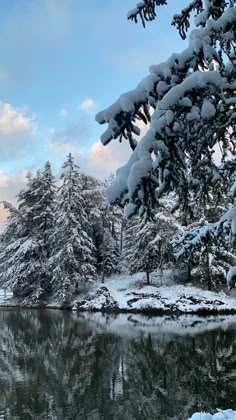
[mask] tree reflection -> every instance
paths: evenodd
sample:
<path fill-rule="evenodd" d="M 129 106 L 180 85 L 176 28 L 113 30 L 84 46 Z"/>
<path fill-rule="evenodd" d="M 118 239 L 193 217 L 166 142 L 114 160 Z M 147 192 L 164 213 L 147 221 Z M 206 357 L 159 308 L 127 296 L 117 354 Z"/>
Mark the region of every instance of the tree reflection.
<path fill-rule="evenodd" d="M 154 419 L 171 420 L 183 420 L 199 409 L 209 411 L 218 407 L 227 408 L 236 406 L 235 331 L 217 331 L 209 332 L 192 337 L 188 336 L 180 337 L 168 334 L 149 334 L 141 333 L 137 336 L 121 335 L 98 329 L 85 320 L 66 312 L 18 310 L 0 310 L 0 384 L 1 390 L 0 413 L 4 419 L 71 420 L 75 419 L 82 420 L 150 420 Z"/>

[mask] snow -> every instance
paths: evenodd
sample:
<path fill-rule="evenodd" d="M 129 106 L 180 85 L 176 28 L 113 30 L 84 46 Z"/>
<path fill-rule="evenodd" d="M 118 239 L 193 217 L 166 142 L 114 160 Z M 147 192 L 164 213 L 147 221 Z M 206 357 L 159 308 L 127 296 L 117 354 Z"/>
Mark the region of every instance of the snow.
<path fill-rule="evenodd" d="M 234 287 L 235 287 L 236 279 L 236 266 L 234 266 L 230 268 L 227 274 L 227 285 L 229 290 Z"/>
<path fill-rule="evenodd" d="M 204 98 L 203 105 L 201 111 L 201 115 L 204 120 L 210 119 L 214 117 L 216 113 L 216 110 L 214 106 L 209 100 L 205 99 Z"/>
<path fill-rule="evenodd" d="M 230 409 L 226 410 L 218 410 L 218 413 L 217 413 L 213 415 L 206 413 L 197 413 L 193 414 L 191 418 L 187 419 L 190 420 L 232 420 L 236 420 L 236 411 L 234 411 Z"/>
<path fill-rule="evenodd" d="M 197 123 L 208 126 L 212 123 L 217 125 L 217 120 L 220 114 L 228 113 L 228 121 L 233 121 L 232 115 L 235 102 L 235 98 L 227 94 L 231 81 L 231 75 L 234 69 L 233 59 L 234 55 L 233 46 L 234 35 L 233 29 L 236 19 L 236 7 L 224 6 L 224 13 L 215 16 L 210 9 L 211 2 L 205 1 L 201 10 L 196 10 L 195 23 L 198 27 L 189 33 L 189 45 L 182 53 L 172 54 L 170 58 L 164 62 L 150 67 L 150 74 L 141 81 L 136 88 L 122 95 L 109 107 L 97 115 L 96 119 L 101 124 L 108 123 L 108 127 L 101 137 L 102 144 L 106 144 L 113 139 L 117 139 L 127 132 L 140 111 L 151 121 L 147 133 L 143 136 L 128 162 L 117 173 L 116 179 L 111 186 L 107 195 L 109 201 L 122 200 L 122 204 L 128 201 L 132 204 L 135 200 L 137 191 L 142 185 L 143 181 L 148 178 L 153 169 L 160 168 L 160 176 L 164 167 L 169 164 L 174 138 L 178 152 L 178 158 L 180 162 L 185 153 L 192 149 L 191 141 L 186 143 L 181 139 L 188 136 L 188 128 L 196 125 L 197 131 Z M 142 2 L 129 12 L 128 17 L 137 20 L 137 14 L 141 12 L 146 2 Z M 226 57 L 221 67 L 222 58 L 219 53 L 219 45 L 225 50 L 229 43 L 228 62 Z M 168 180 L 160 178 L 159 195 L 168 188 Z M 203 145 L 199 151 L 199 156 L 207 156 L 208 145 Z M 164 141 L 167 150 L 165 154 L 158 147 L 158 141 Z M 179 123 L 179 110 L 185 118 L 182 127 Z M 179 177 L 174 167 L 170 169 L 172 178 Z M 194 109 L 194 103 L 199 105 L 199 110 Z M 146 157 L 148 153 L 153 156 L 151 160 Z M 150 115 L 150 107 L 156 110 Z M 173 19 L 178 21 L 178 14 Z M 236 221 L 233 227 L 236 232 Z M 199 93 L 198 100 L 195 92 Z M 216 135 L 215 144 L 218 141 Z M 177 142 L 178 136 L 181 141 Z"/>
<path fill-rule="evenodd" d="M 145 312 L 159 314 L 167 313 L 188 314 L 197 314 L 202 313 L 206 314 L 227 313 L 236 313 L 236 298 L 226 295 L 224 291 L 218 292 L 207 291 L 187 284 L 175 284 L 175 273 L 166 270 L 162 273 L 152 273 L 150 285 L 145 284 L 145 273 L 139 273 L 133 276 L 125 275 L 115 275 L 104 283 L 100 283 L 89 293 L 85 297 L 79 298 L 74 302 L 73 310 L 92 311 L 127 312 L 140 313 Z"/>
<path fill-rule="evenodd" d="M 5 290 L 7 289 L 0 289 L 0 305 L 4 304 L 7 300 L 12 298 L 13 297 L 13 293 L 10 291 Z"/>

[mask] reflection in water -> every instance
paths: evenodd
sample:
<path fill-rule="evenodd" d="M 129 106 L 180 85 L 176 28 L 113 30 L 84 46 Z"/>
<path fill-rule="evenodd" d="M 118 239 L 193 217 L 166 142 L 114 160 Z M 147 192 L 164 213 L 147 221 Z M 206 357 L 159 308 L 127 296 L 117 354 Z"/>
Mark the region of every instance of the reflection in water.
<path fill-rule="evenodd" d="M 168 333 L 156 333 L 122 334 L 114 333 L 105 328 L 100 328 L 84 317 L 65 312 L 49 311 L 11 310 L 1 309 L 0 314 L 0 385 L 1 389 L 0 418 L 7 420 L 44 420 L 48 419 L 53 420 L 153 420 L 185 420 L 195 411 L 236 407 L 236 363 L 236 330 L 223 331 L 219 330 L 193 335 L 178 336 Z M 105 320 L 108 324 L 110 318 L 106 316 Z"/>

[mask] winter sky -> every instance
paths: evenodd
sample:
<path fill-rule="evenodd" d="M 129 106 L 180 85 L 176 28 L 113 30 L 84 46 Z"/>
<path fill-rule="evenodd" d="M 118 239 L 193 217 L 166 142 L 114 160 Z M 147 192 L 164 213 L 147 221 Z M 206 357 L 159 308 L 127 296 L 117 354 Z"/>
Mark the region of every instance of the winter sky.
<path fill-rule="evenodd" d="M 170 0 L 168 6 L 159 7 L 159 19 L 145 28 L 140 25 L 136 25 L 126 19 L 127 12 L 136 6 L 137 0 L 2 0 L 0 6 L 0 145 L 1 149 L 0 184 L 0 200 L 11 200 L 23 188 L 25 175 L 27 171 L 42 167 L 47 159 L 51 162 L 56 173 L 70 151 L 75 156 L 82 170 L 100 177 L 108 176 L 126 161 L 129 151 L 125 143 L 116 143 L 105 148 L 99 142 L 99 137 L 104 129 L 95 122 L 96 113 L 108 106 L 121 94 L 135 87 L 142 78 L 147 75 L 149 66 L 164 60 L 173 52 L 181 51 L 185 46 L 174 27 L 170 26 L 171 16 L 187 4 L 188 0 Z M 0 221 L 3 215 L 0 211 Z"/>

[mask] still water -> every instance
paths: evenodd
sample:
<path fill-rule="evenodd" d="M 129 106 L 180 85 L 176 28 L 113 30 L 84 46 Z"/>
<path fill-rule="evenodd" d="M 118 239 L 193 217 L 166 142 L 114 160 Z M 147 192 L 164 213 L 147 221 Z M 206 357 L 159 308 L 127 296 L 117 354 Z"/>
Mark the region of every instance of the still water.
<path fill-rule="evenodd" d="M 86 314 L 80 315 L 57 311 L 0 309 L 0 419 L 11 420 L 114 420 L 186 420 L 194 411 L 211 410 L 217 408 L 236 408 L 236 326 L 224 321 L 217 323 L 212 319 L 203 327 L 197 328 L 201 323 L 194 318 L 188 318 L 184 325 L 175 320 L 161 319 L 121 315 L 117 317 L 99 314 Z"/>

